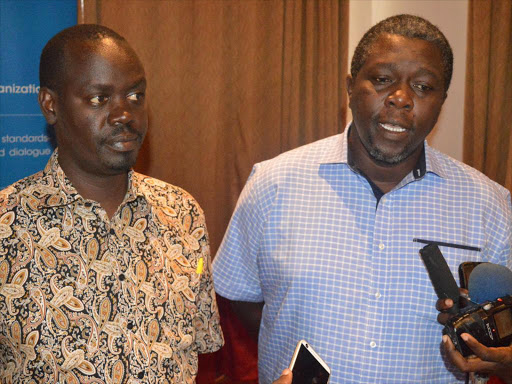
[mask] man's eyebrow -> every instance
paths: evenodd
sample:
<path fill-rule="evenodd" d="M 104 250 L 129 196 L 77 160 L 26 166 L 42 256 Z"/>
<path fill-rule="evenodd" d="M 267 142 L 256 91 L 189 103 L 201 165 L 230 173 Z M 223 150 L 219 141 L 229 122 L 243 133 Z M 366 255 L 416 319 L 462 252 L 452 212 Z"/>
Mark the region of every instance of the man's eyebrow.
<path fill-rule="evenodd" d="M 399 65 L 393 62 L 377 62 L 374 66 L 378 69 L 383 69 L 394 70 L 398 69 Z M 426 67 L 421 67 L 416 73 L 416 75 L 426 75 L 431 76 L 437 79 L 442 79 L 442 75 L 441 77 L 434 71 Z"/>
<path fill-rule="evenodd" d="M 430 69 L 423 67 L 419 69 L 417 73 L 419 75 L 426 75 L 431 76 L 437 79 L 443 79 L 435 72 L 430 70 Z"/>
<path fill-rule="evenodd" d="M 141 87 L 145 87 L 147 85 L 147 81 L 145 77 L 142 78 L 131 85 L 128 89 L 133 89 Z"/>
<path fill-rule="evenodd" d="M 114 86 L 109 84 L 95 83 L 88 83 L 90 84 L 86 84 L 83 88 L 86 92 L 107 92 L 105 93 L 113 92 L 114 88 Z M 137 80 L 132 84 L 127 87 L 128 90 L 132 90 L 141 87 L 145 87 L 147 83 L 147 81 L 145 77 L 142 78 Z"/>
<path fill-rule="evenodd" d="M 377 62 L 374 66 L 380 69 L 380 68 L 389 69 L 395 69 L 397 66 L 397 64 L 392 62 Z"/>
<path fill-rule="evenodd" d="M 105 84 L 97 83 L 88 83 L 90 84 L 86 84 L 83 88 L 86 92 L 99 92 L 97 91 L 104 92 L 110 92 L 113 90 L 113 86 Z"/>

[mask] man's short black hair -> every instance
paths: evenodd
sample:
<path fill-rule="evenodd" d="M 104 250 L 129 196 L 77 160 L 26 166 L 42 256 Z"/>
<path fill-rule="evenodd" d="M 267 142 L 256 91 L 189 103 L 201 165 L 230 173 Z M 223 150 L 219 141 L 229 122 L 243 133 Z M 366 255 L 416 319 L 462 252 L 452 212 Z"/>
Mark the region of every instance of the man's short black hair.
<path fill-rule="evenodd" d="M 39 73 L 40 87 L 46 87 L 53 90 L 58 90 L 65 76 L 66 47 L 71 43 L 75 41 L 86 42 L 93 42 L 106 38 L 110 38 L 128 45 L 125 39 L 114 31 L 104 26 L 96 24 L 80 24 L 62 30 L 49 40 L 42 51 L 40 59 Z"/>
<path fill-rule="evenodd" d="M 380 22 L 367 31 L 358 44 L 354 52 L 351 64 L 351 74 L 354 80 L 366 61 L 371 51 L 373 43 L 383 34 L 391 34 L 403 36 L 409 38 L 425 40 L 433 44 L 438 47 L 442 55 L 445 91 L 448 90 L 451 80 L 453 68 L 453 55 L 452 50 L 444 34 L 434 25 L 428 21 L 420 17 L 406 14 L 403 14 L 390 17 Z"/>

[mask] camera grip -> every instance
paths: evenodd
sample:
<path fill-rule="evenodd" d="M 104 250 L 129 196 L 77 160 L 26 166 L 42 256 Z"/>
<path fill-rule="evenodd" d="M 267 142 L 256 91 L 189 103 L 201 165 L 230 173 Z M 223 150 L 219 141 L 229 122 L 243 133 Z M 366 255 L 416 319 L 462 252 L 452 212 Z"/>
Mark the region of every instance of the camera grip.
<path fill-rule="evenodd" d="M 453 302 L 453 307 L 448 310 L 447 313 L 457 314 L 459 311 L 459 288 L 438 246 L 434 244 L 430 244 L 420 249 L 419 253 L 424 263 L 433 286 L 438 298 L 443 299 L 451 298 Z"/>

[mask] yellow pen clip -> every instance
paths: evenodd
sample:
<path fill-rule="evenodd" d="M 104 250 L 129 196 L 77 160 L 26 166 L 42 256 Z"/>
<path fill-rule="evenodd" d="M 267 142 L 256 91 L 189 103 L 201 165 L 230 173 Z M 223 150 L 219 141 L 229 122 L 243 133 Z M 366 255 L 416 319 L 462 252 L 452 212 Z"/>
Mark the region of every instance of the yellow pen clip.
<path fill-rule="evenodd" d="M 198 261 L 196 271 L 197 274 L 202 274 L 204 266 L 204 260 L 202 256 Z"/>

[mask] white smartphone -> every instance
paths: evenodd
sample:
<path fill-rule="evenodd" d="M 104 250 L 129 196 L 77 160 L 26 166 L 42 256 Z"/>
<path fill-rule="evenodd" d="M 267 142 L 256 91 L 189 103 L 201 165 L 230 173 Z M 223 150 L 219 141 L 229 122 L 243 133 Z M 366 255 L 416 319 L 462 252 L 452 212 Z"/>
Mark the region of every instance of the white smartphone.
<path fill-rule="evenodd" d="M 300 340 L 297 345 L 289 367 L 293 374 L 292 384 L 327 384 L 330 376 L 330 369 L 327 365 L 314 350 L 308 342 L 304 340 Z"/>

